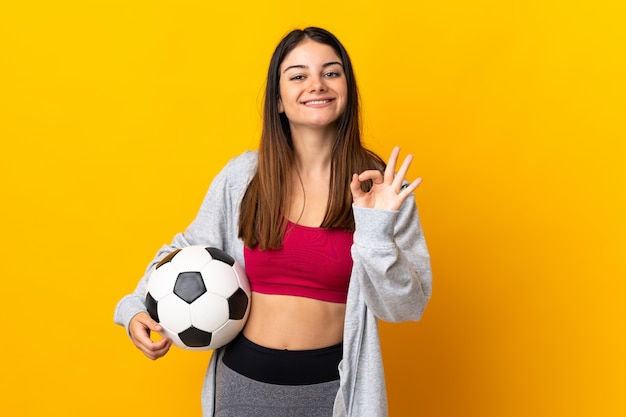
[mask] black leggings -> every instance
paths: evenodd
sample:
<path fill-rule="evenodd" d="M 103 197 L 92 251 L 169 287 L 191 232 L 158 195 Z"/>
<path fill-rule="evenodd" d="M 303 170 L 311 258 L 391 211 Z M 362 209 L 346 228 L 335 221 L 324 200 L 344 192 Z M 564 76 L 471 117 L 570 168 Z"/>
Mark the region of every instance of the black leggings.
<path fill-rule="evenodd" d="M 332 381 L 339 378 L 338 367 L 342 357 L 342 343 L 332 346 L 319 349 L 307 350 L 278 350 L 257 345 L 241 334 L 227 346 L 223 358 L 224 364 L 236 372 L 257 381 L 282 385 L 306 385 Z"/>
<path fill-rule="evenodd" d="M 321 349 L 294 351 L 271 349 L 257 345 L 241 336 L 226 347 L 223 358 L 217 365 L 215 417 L 331 417 L 333 413 L 333 406 L 339 387 L 338 363 L 341 359 L 342 349 L 341 344 Z"/>

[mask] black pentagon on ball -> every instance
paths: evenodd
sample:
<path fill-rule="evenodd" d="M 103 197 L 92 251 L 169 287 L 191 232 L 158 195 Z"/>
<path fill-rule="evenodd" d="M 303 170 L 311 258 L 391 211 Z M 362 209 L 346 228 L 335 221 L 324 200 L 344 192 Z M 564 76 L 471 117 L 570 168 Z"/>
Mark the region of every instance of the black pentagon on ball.
<path fill-rule="evenodd" d="M 193 326 L 189 328 L 178 334 L 179 337 L 184 344 L 189 347 L 202 347 L 207 346 L 211 343 L 212 337 L 212 333 L 208 332 L 198 329 Z"/>
<path fill-rule="evenodd" d="M 146 303 L 147 310 L 152 319 L 158 322 L 160 321 L 159 319 L 157 307 L 157 302 L 152 296 L 149 292 L 146 296 L 145 305 Z"/>
<path fill-rule="evenodd" d="M 236 292 L 228 298 L 229 312 L 229 319 L 234 320 L 239 320 L 243 319 L 247 310 L 248 302 L 248 297 L 244 290 L 239 287 Z"/>
<path fill-rule="evenodd" d="M 232 267 L 233 266 L 235 262 L 234 258 L 233 258 L 225 252 L 217 248 L 211 247 L 206 247 L 205 250 L 210 254 L 213 259 L 221 261 L 227 264 Z"/>
<path fill-rule="evenodd" d="M 175 283 L 173 292 L 183 300 L 190 304 L 206 292 L 206 288 L 201 272 L 189 271 L 191 272 L 183 272 L 178 275 Z"/>

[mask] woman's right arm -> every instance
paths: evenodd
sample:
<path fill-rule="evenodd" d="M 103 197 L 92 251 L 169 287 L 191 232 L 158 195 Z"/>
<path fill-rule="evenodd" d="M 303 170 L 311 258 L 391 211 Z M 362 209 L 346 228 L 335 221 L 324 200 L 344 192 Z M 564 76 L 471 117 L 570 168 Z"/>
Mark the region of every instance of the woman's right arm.
<path fill-rule="evenodd" d="M 149 276 L 157 263 L 168 254 L 177 249 L 193 245 L 213 246 L 226 251 L 243 265 L 243 250 L 237 238 L 237 228 L 240 199 L 256 166 L 256 153 L 249 152 L 230 161 L 213 180 L 196 217 L 183 233 L 176 234 L 170 245 L 163 246 L 156 254 L 132 293 L 125 296 L 119 301 L 115 309 L 114 322 L 126 328 L 133 343 L 147 356 L 153 359 L 164 356 L 172 342 L 165 338 L 158 341 L 151 341 L 150 332 L 160 332 L 160 326 L 147 313 L 145 298 Z"/>

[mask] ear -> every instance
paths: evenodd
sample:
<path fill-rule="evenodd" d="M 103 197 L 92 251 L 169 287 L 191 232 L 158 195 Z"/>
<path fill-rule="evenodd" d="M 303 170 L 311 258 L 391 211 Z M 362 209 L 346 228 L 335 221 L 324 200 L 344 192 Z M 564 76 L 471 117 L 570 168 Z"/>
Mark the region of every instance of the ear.
<path fill-rule="evenodd" d="M 278 103 L 278 109 L 279 113 L 284 113 L 284 107 L 282 101 L 282 100 L 279 95 L 278 99 L 277 97 Z"/>

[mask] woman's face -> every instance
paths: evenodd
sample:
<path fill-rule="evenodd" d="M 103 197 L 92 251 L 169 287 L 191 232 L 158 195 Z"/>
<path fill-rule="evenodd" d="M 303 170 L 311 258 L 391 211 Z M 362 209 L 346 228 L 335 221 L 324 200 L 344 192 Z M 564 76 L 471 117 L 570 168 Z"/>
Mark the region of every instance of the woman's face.
<path fill-rule="evenodd" d="M 305 40 L 287 54 L 280 66 L 280 75 L 279 88 L 280 94 L 278 106 L 280 112 L 285 114 L 292 130 L 300 128 L 325 128 L 334 125 L 346 108 L 347 96 L 347 84 L 341 60 L 331 46 L 310 40 Z"/>

